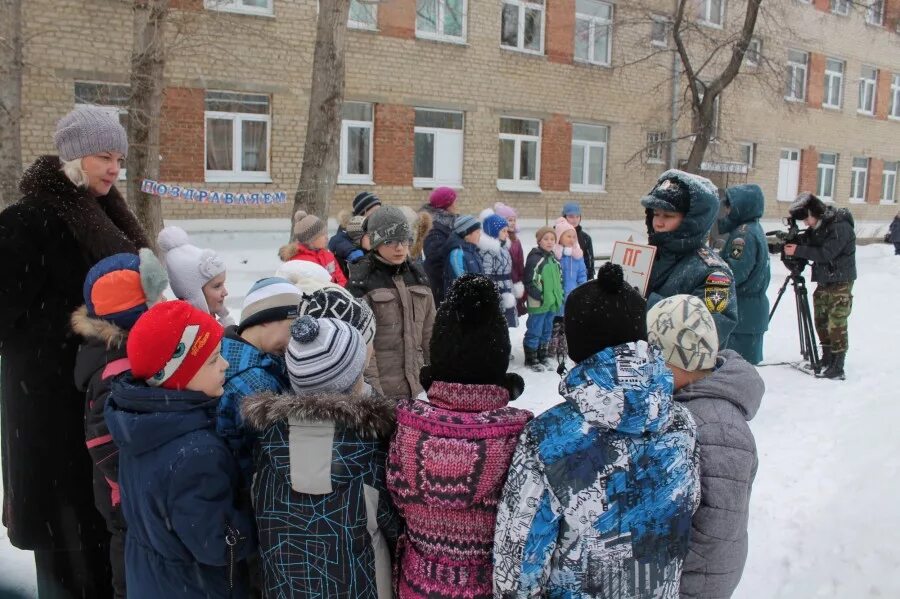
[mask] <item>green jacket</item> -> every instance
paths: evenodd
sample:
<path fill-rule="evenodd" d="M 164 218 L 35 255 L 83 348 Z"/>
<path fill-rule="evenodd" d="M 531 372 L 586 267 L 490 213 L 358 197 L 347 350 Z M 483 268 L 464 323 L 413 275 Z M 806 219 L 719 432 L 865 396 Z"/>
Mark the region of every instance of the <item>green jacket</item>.
<path fill-rule="evenodd" d="M 524 277 L 523 281 L 526 289 L 528 314 L 538 314 L 550 312 L 559 313 L 563 306 L 563 291 L 561 270 L 560 265 L 553 252 L 545 252 L 537 246 L 530 251 L 526 260 Z"/>

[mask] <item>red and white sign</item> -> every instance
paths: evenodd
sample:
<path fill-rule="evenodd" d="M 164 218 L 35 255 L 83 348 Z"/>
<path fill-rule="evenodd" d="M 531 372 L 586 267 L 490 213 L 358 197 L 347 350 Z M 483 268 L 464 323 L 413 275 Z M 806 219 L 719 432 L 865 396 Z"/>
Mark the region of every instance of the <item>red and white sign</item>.
<path fill-rule="evenodd" d="M 620 265 L 623 269 L 625 282 L 637 288 L 645 297 L 649 281 L 654 259 L 657 248 L 653 246 L 628 242 L 616 241 L 613 247 L 610 262 Z"/>

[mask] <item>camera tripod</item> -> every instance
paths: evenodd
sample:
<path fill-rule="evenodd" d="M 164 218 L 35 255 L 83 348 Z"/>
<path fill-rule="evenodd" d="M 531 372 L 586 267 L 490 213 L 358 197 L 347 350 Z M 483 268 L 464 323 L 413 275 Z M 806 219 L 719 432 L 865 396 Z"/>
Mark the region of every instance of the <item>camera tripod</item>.
<path fill-rule="evenodd" d="M 792 284 L 795 297 L 795 303 L 802 357 L 807 360 L 814 373 L 818 374 L 821 366 L 817 345 L 813 318 L 811 313 L 806 284 L 805 280 L 800 271 L 796 271 L 792 269 L 779 290 L 774 304 L 769 315 L 770 322 L 786 290 L 788 283 Z"/>

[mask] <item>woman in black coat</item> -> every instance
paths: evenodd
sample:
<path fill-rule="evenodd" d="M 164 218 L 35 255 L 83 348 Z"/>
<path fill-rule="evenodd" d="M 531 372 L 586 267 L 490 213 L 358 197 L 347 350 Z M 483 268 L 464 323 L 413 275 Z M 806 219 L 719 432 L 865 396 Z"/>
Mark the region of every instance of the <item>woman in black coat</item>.
<path fill-rule="evenodd" d="M 83 394 L 76 389 L 73 374 L 79 340 L 70 330 L 69 319 L 73 310 L 83 302 L 82 287 L 89 268 L 103 258 L 121 252 L 133 253 L 150 244 L 143 230 L 114 186 L 127 148 L 126 134 L 114 115 L 97 108 L 78 108 L 61 120 L 54 136 L 59 156 L 42 156 L 24 173 L 20 186 L 23 198 L 0 214 L 0 437 L 2 441 L 3 519 L 13 546 L 35 552 L 39 597 L 111 597 L 107 530 L 93 502 L 92 468 L 84 437 Z"/>

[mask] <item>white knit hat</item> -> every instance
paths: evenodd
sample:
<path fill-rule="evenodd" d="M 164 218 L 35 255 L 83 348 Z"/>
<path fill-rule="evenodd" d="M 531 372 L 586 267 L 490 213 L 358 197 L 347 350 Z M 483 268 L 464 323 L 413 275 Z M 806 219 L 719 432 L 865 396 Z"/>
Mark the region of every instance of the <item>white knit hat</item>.
<path fill-rule="evenodd" d="M 168 226 L 158 233 L 157 244 L 163 253 L 163 258 L 168 274 L 171 288 L 176 297 L 186 301 L 195 307 L 206 312 L 210 310 L 202 290 L 203 286 L 212 279 L 226 271 L 225 263 L 213 249 L 202 249 L 191 244 L 187 233 L 178 226 Z"/>
<path fill-rule="evenodd" d="M 649 309 L 647 315 L 647 341 L 660 348 L 667 363 L 686 371 L 708 370 L 715 366 L 718 349 L 718 339 L 717 330 L 711 314 L 700 299 L 692 295 L 681 294 L 669 297 L 662 300 Z"/>
<path fill-rule="evenodd" d="M 359 379 L 365 369 L 367 352 L 362 336 L 354 327 L 347 323 L 336 319 L 326 318 L 317 319 L 307 315 L 296 319 L 291 327 L 291 336 L 285 356 L 288 373 L 293 390 L 299 394 L 324 393 L 344 393 L 350 390 Z"/>
<path fill-rule="evenodd" d="M 292 283 L 303 293 L 311 293 L 319 289 L 337 285 L 332 282 L 330 273 L 322 266 L 316 263 L 305 260 L 291 260 L 282 263 L 275 271 L 275 276 L 286 279 Z"/>

